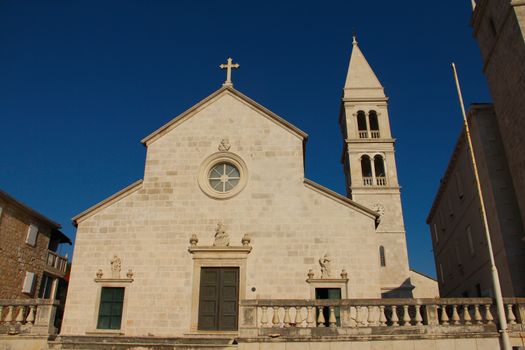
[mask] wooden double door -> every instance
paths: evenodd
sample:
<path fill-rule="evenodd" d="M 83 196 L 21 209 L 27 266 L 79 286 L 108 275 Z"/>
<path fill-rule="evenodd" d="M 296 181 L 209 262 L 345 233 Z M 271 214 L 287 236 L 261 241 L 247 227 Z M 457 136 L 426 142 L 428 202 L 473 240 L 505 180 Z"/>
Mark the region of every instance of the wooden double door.
<path fill-rule="evenodd" d="M 239 267 L 201 267 L 200 283 L 199 302 L 198 325 L 198 330 L 206 330 L 233 331 L 238 329 L 239 279 Z"/>

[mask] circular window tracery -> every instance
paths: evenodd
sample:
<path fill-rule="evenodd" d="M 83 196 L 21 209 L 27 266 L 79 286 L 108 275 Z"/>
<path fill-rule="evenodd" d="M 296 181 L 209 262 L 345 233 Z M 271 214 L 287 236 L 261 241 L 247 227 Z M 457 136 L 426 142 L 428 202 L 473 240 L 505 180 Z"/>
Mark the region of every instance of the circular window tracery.
<path fill-rule="evenodd" d="M 240 178 L 240 173 L 238 169 L 233 164 L 225 162 L 220 162 L 212 167 L 210 171 L 208 179 L 210 184 L 213 189 L 219 192 L 224 193 L 231 191 L 235 187 L 239 184 Z"/>
<path fill-rule="evenodd" d="M 218 199 L 224 199 L 233 197 L 243 189 L 247 182 L 248 173 L 244 162 L 240 157 L 233 153 L 229 152 L 219 152 L 211 155 L 203 161 L 200 170 L 198 181 L 201 190 L 208 196 Z"/>

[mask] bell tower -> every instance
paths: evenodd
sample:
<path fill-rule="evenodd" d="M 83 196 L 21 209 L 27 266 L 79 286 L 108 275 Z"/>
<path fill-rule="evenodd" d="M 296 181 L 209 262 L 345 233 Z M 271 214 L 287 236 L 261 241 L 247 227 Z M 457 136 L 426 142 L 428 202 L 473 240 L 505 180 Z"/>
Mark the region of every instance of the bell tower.
<path fill-rule="evenodd" d="M 377 211 L 381 216 L 377 229 L 378 255 L 378 263 L 381 267 L 381 288 L 385 296 L 409 296 L 412 288 L 409 279 L 408 261 L 404 226 L 394 150 L 395 141 L 391 134 L 388 110 L 388 99 L 380 82 L 361 51 L 355 38 L 344 88 L 340 116 L 340 125 L 344 142 L 342 159 L 346 181 L 348 197 L 357 202 Z"/>

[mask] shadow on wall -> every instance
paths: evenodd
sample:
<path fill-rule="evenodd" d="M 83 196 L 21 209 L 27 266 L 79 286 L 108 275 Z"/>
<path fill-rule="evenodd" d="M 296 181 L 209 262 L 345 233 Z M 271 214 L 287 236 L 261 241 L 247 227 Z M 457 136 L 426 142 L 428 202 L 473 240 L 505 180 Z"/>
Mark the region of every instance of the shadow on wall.
<path fill-rule="evenodd" d="M 415 287 L 411 282 L 410 278 L 408 278 L 398 287 L 385 292 L 381 293 L 381 297 L 384 299 L 393 298 L 413 298 L 413 294 L 412 292 Z"/>

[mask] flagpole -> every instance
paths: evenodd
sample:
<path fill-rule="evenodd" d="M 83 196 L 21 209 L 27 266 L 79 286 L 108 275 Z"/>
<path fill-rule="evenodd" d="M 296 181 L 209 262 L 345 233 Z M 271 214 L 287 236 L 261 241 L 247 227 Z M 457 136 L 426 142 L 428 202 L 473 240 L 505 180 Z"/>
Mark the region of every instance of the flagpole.
<path fill-rule="evenodd" d="M 480 182 L 477 165 L 472 143 L 471 136 L 466 114 L 461 90 L 455 64 L 451 63 L 452 68 L 456 85 L 463 118 L 466 138 L 468 142 L 470 156 L 472 164 L 478 193 L 479 197 L 485 237 L 487 244 L 490 260 L 491 277 L 494 291 L 497 313 L 499 324 L 503 350 L 511 350 L 510 339 L 509 339 L 507 323 L 504 306 L 500 283 L 494 257 L 485 206 Z"/>

